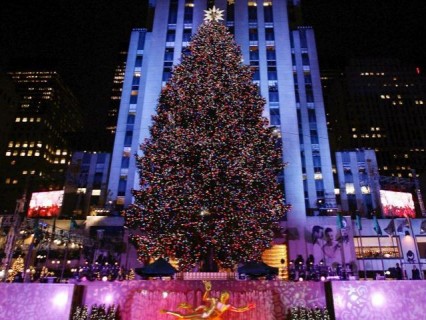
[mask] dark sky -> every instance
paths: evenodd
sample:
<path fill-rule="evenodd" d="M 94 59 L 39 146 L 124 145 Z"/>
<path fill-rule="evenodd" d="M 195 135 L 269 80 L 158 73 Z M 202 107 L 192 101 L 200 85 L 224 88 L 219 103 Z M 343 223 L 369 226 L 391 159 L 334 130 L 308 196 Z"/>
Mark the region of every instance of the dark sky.
<path fill-rule="evenodd" d="M 117 55 L 121 48 L 126 48 L 132 28 L 143 27 L 147 11 L 147 0 L 121 0 L 117 1 L 87 0 L 11 0 L 2 2 L 0 10 L 0 69 L 6 69 L 19 62 L 47 60 L 56 67 L 79 100 L 86 111 L 87 118 L 95 122 L 97 117 L 95 111 L 105 113 L 111 88 L 113 73 Z M 344 65 L 345 61 L 351 57 L 376 56 L 393 57 L 426 68 L 426 22 L 426 0 L 302 0 L 305 22 L 315 28 L 321 68 L 331 68 Z"/>

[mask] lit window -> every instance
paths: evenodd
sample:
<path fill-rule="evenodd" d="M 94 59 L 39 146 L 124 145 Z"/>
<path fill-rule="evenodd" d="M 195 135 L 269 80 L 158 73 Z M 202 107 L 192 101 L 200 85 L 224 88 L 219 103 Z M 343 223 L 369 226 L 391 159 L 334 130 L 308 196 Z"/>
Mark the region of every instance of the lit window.
<path fill-rule="evenodd" d="M 21 151 L 20 156 L 26 156 L 26 152 L 25 151 Z"/>
<path fill-rule="evenodd" d="M 97 190 L 92 190 L 92 196 L 100 196 L 101 192 L 101 190 L 99 189 L 95 189 Z"/>
<path fill-rule="evenodd" d="M 352 132 L 355 132 L 357 129 L 356 128 L 352 128 Z"/>
<path fill-rule="evenodd" d="M 28 146 L 28 142 L 25 141 L 22 146 L 23 148 L 27 148 Z"/>
<path fill-rule="evenodd" d="M 34 142 L 30 142 L 29 146 L 30 148 L 34 147 L 35 143 Z"/>
<path fill-rule="evenodd" d="M 39 116 L 36 120 L 36 122 L 41 122 L 41 118 Z"/>
<path fill-rule="evenodd" d="M 361 186 L 361 193 L 364 194 L 370 194 L 370 190 L 369 186 Z"/>
<path fill-rule="evenodd" d="M 6 179 L 5 183 L 8 184 L 10 184 L 11 180 L 10 178 L 6 178 Z"/>
<path fill-rule="evenodd" d="M 13 145 L 13 141 L 9 141 L 8 146 L 9 147 L 13 147 L 14 143 Z"/>
<path fill-rule="evenodd" d="M 34 154 L 34 155 L 38 157 L 39 155 L 40 157 L 40 151 L 38 150 L 36 150 Z"/>
<path fill-rule="evenodd" d="M 408 154 L 404 154 L 404 158 L 408 158 L 409 157 Z"/>
<path fill-rule="evenodd" d="M 36 146 L 40 148 L 42 147 L 42 145 L 41 141 L 38 141 Z"/>
<path fill-rule="evenodd" d="M 382 99 L 385 99 L 385 95 L 380 95 L 381 100 Z"/>
<path fill-rule="evenodd" d="M 257 6 L 257 3 L 254 1 L 249 1 L 248 4 L 248 6 Z"/>
<path fill-rule="evenodd" d="M 16 150 L 13 151 L 13 156 L 17 156 L 18 155 L 18 151 Z"/>
<path fill-rule="evenodd" d="M 16 147 L 20 147 L 21 146 L 20 142 L 17 142 L 15 146 Z"/>
<path fill-rule="evenodd" d="M 370 128 L 371 131 L 375 131 L 375 128 L 373 127 Z"/>
<path fill-rule="evenodd" d="M 22 121 L 23 122 L 28 122 L 28 119 L 27 118 L 23 118 Z"/>
<path fill-rule="evenodd" d="M 59 149 L 57 149 L 55 153 L 56 155 L 60 155 L 61 154 L 61 150 Z"/>
<path fill-rule="evenodd" d="M 340 193 L 340 189 L 336 188 L 334 190 L 335 195 L 339 195 Z"/>
<path fill-rule="evenodd" d="M 30 118 L 29 120 L 30 122 L 34 122 L 34 118 Z"/>
<path fill-rule="evenodd" d="M 321 180 L 323 177 L 321 172 L 317 172 L 315 173 L 314 174 L 314 179 L 317 180 Z"/>
<path fill-rule="evenodd" d="M 357 138 L 358 137 L 356 133 L 355 135 L 354 133 L 353 138 Z"/>
<path fill-rule="evenodd" d="M 18 116 L 15 120 L 15 122 L 21 122 L 21 118 L 19 117 Z"/>
<path fill-rule="evenodd" d="M 66 159 L 61 159 L 60 163 L 63 164 L 67 163 L 66 162 Z"/>
<path fill-rule="evenodd" d="M 27 154 L 27 156 L 32 156 L 33 154 L 33 150 L 29 150 Z"/>
<path fill-rule="evenodd" d="M 17 184 L 18 182 L 18 180 L 14 179 L 12 183 L 13 184 Z"/>
<path fill-rule="evenodd" d="M 24 175 L 26 175 L 28 173 L 25 169 L 22 173 Z"/>
<path fill-rule="evenodd" d="M 11 156 L 11 151 L 7 151 L 6 154 L 6 156 Z"/>
<path fill-rule="evenodd" d="M 355 194 L 355 190 L 354 185 L 353 183 L 346 183 L 345 186 L 346 194 Z"/>

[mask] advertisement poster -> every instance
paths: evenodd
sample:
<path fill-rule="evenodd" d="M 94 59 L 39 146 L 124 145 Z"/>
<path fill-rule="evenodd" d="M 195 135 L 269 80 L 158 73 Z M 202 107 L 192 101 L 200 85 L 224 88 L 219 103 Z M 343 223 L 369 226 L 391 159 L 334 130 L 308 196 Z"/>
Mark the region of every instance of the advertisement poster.
<path fill-rule="evenodd" d="M 33 193 L 31 199 L 27 215 L 30 218 L 41 218 L 58 217 L 60 213 L 61 208 L 63 199 L 64 191 L 60 190 L 61 191 L 57 191 L 41 192 Z"/>

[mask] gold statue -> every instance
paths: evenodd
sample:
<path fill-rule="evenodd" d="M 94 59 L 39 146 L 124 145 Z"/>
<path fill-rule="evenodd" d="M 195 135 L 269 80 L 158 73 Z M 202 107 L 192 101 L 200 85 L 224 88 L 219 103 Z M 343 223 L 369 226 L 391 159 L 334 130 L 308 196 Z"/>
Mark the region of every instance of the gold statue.
<path fill-rule="evenodd" d="M 205 289 L 205 292 L 203 296 L 203 301 L 206 305 L 200 305 L 194 309 L 190 304 L 184 303 L 179 304 L 178 308 L 186 309 L 190 310 L 190 313 L 184 314 L 178 312 L 166 310 L 161 310 L 161 314 L 162 313 L 168 314 L 174 316 L 179 319 L 196 319 L 203 320 L 201 319 L 219 320 L 223 319 L 222 316 L 226 311 L 237 312 L 244 312 L 255 308 L 255 304 L 250 302 L 247 306 L 241 307 L 235 307 L 227 303 L 230 297 L 230 293 L 227 291 L 222 291 L 219 298 L 214 297 L 210 297 L 210 293 L 212 286 L 210 281 L 203 281 Z"/>

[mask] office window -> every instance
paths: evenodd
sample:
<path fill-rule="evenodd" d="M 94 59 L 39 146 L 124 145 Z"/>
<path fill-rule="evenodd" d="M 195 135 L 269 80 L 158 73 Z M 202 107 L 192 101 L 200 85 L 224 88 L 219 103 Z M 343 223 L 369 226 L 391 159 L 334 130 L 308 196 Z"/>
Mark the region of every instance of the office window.
<path fill-rule="evenodd" d="M 264 2 L 264 21 L 267 22 L 273 22 L 273 11 L 272 2 L 270 1 L 266 2 Z"/>
<path fill-rule="evenodd" d="M 277 76 L 277 72 L 276 67 L 268 67 L 268 80 L 278 80 Z"/>
<path fill-rule="evenodd" d="M 250 57 L 249 57 L 251 61 L 258 61 L 259 59 L 259 52 L 257 47 L 255 48 L 250 50 L 250 54 L 249 52 Z"/>
<path fill-rule="evenodd" d="M 253 23 L 256 22 L 257 22 L 257 11 L 256 2 L 249 2 L 248 13 L 249 22 Z"/>
<path fill-rule="evenodd" d="M 174 49 L 172 48 L 166 48 L 165 51 L 164 60 L 167 61 L 173 61 Z"/>
<path fill-rule="evenodd" d="M 193 7 L 189 6 L 185 6 L 184 13 L 184 23 L 188 24 L 191 23 L 192 23 L 193 17 Z"/>
<path fill-rule="evenodd" d="M 227 1 L 228 5 L 227 3 L 227 21 L 229 22 L 234 21 L 234 16 L 235 8 L 234 3 L 233 3 L 229 1 Z"/>
<path fill-rule="evenodd" d="M 171 68 L 164 68 L 163 70 L 163 74 L 162 81 L 168 81 L 170 79 L 171 75 Z"/>
<path fill-rule="evenodd" d="M 136 57 L 135 66 L 136 67 L 140 67 L 142 66 L 143 58 L 143 57 L 139 55 L 139 56 Z"/>
<path fill-rule="evenodd" d="M 133 135 L 132 131 L 126 131 L 124 143 L 124 146 L 129 147 L 131 146 L 132 140 L 132 135 Z"/>
<path fill-rule="evenodd" d="M 184 29 L 183 34 L 183 36 L 182 41 L 185 42 L 190 42 L 192 33 L 191 29 Z"/>
<path fill-rule="evenodd" d="M 270 121 L 271 125 L 280 125 L 280 110 L 277 108 L 273 108 L 271 109 L 270 110 Z"/>
<path fill-rule="evenodd" d="M 258 41 L 258 32 L 257 28 L 250 28 L 249 31 L 249 40 L 252 41 Z"/>
<path fill-rule="evenodd" d="M 266 52 L 267 58 L 267 60 L 271 61 L 272 60 L 276 60 L 276 53 L 275 48 L 270 48 L 268 47 Z"/>
<path fill-rule="evenodd" d="M 137 48 L 138 50 L 142 50 L 144 49 L 145 39 L 145 33 L 140 33 L 139 36 L 138 42 L 138 46 Z"/>
<path fill-rule="evenodd" d="M 265 31 L 265 40 L 268 41 L 272 41 L 276 40 L 274 38 L 274 29 L 272 28 L 266 28 Z"/>
<path fill-rule="evenodd" d="M 170 7 L 168 21 L 169 24 L 176 24 L 177 20 L 178 2 L 177 0 L 172 0 L 170 3 Z"/>
<path fill-rule="evenodd" d="M 167 31 L 166 42 L 175 42 L 176 32 L 175 30 L 169 30 Z"/>

